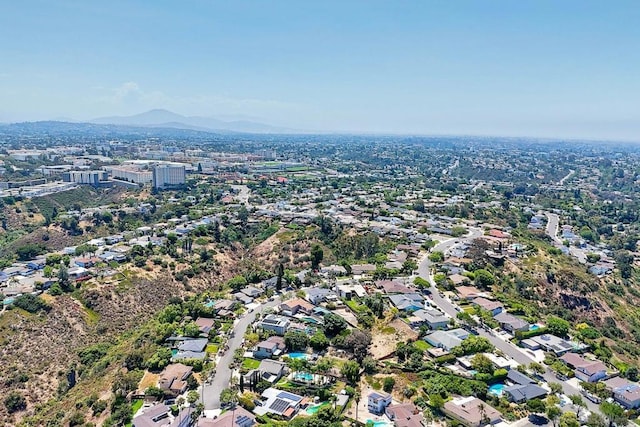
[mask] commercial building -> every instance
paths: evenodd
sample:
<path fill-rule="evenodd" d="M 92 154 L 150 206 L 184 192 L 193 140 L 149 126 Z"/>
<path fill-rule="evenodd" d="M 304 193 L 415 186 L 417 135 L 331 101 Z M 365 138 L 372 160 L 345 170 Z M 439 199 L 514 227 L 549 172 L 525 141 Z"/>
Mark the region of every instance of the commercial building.
<path fill-rule="evenodd" d="M 121 180 L 137 184 L 150 184 L 152 181 L 152 171 L 129 166 L 111 166 L 105 167 L 114 179 Z"/>
<path fill-rule="evenodd" d="M 96 170 L 89 170 L 85 171 L 70 171 L 62 173 L 62 177 L 64 182 L 71 182 L 79 184 L 99 185 L 101 181 L 106 181 L 108 178 L 108 174 L 106 171 Z"/>
<path fill-rule="evenodd" d="M 152 179 L 153 187 L 157 189 L 172 188 L 181 186 L 185 184 L 185 166 L 176 164 L 158 164 L 153 167 L 152 174 Z"/>

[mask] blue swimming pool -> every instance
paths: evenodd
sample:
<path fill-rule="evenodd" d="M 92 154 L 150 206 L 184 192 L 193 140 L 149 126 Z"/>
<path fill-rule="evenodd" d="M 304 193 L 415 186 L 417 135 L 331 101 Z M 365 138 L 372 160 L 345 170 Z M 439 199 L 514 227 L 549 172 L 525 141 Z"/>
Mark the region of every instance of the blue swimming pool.
<path fill-rule="evenodd" d="M 500 383 L 496 384 L 494 384 L 490 386 L 488 392 L 491 394 L 499 397 L 502 396 L 505 385 Z"/>
<path fill-rule="evenodd" d="M 295 380 L 311 382 L 314 379 L 313 374 L 306 372 L 297 372 L 294 374 L 294 378 Z"/>
<path fill-rule="evenodd" d="M 367 420 L 366 424 L 367 426 L 380 427 L 388 427 L 393 425 L 391 424 L 390 424 L 385 421 L 379 421 Z"/>
<path fill-rule="evenodd" d="M 295 352 L 293 353 L 289 353 L 287 356 L 292 359 L 307 359 L 307 354 L 305 353 Z"/>
<path fill-rule="evenodd" d="M 214 306 L 216 302 L 215 300 L 210 300 L 205 303 L 204 304 L 205 307 L 210 308 Z"/>
<path fill-rule="evenodd" d="M 534 324 L 530 325 L 529 329 L 530 331 L 534 331 L 540 329 L 541 326 L 537 324 Z"/>

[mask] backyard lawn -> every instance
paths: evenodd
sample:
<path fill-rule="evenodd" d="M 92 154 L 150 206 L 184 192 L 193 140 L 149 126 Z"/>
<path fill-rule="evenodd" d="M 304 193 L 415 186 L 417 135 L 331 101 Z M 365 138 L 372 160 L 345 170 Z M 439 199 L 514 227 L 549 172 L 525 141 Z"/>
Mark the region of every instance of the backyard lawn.
<path fill-rule="evenodd" d="M 431 346 L 430 344 L 423 340 L 418 340 L 414 342 L 414 346 L 420 350 L 424 351 L 426 352 Z"/>
<path fill-rule="evenodd" d="M 260 361 L 250 358 L 245 358 L 243 361 L 242 366 L 243 368 L 249 370 L 256 369 L 260 366 Z"/>

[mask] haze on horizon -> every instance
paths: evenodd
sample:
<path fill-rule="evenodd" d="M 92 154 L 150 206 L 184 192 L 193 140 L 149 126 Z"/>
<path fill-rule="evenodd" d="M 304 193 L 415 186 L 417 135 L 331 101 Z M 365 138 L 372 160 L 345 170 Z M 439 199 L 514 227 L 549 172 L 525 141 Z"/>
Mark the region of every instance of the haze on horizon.
<path fill-rule="evenodd" d="M 225 120 L 248 119 L 300 130 L 428 134 L 463 134 L 630 140 L 640 141 L 640 80 L 637 76 L 640 68 L 640 9 L 635 1 L 550 0 L 370 1 L 235 1 L 231 2 L 118 0 L 107 2 L 70 0 L 29 0 L 4 3 L 0 20 L 0 122 L 69 118 L 84 121 L 104 116 L 131 115 L 158 108 L 189 116 L 212 116 Z"/>

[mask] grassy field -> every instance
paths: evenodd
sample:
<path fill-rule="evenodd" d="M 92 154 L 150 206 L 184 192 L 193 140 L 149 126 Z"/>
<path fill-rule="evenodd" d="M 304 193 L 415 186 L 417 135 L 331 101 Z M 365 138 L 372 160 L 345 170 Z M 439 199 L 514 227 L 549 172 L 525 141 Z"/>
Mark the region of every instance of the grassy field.
<path fill-rule="evenodd" d="M 213 356 L 217 353 L 218 349 L 218 346 L 214 344 L 208 344 L 206 348 L 206 352 L 210 354 L 209 355 Z"/>
<path fill-rule="evenodd" d="M 243 368 L 249 370 L 256 369 L 260 366 L 260 361 L 253 359 L 249 358 L 245 358 L 243 361 L 242 366 Z"/>
<path fill-rule="evenodd" d="M 431 346 L 430 344 L 423 340 L 418 340 L 414 342 L 414 346 L 419 349 L 423 351 L 427 351 Z"/>

